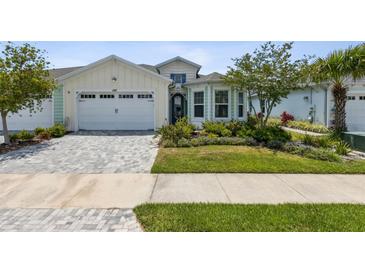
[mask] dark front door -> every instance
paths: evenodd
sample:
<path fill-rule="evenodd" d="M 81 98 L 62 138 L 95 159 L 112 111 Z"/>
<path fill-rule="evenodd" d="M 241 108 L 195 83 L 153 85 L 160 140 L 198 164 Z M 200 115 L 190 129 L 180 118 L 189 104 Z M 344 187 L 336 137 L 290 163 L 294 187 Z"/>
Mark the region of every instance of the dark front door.
<path fill-rule="evenodd" d="M 177 120 L 185 115 L 185 101 L 184 97 L 180 94 L 175 94 L 172 98 L 172 123 L 175 124 Z"/>

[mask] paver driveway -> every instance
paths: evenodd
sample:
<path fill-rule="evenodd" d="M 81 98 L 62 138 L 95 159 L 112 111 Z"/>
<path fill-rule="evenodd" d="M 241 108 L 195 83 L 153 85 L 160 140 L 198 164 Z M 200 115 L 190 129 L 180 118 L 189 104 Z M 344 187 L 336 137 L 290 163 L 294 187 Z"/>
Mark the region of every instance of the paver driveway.
<path fill-rule="evenodd" d="M 149 173 L 157 153 L 157 142 L 154 138 L 154 132 L 143 132 L 103 131 L 80 131 L 80 132 L 67 135 L 61 138 L 55 139 L 33 146 L 26 147 L 19 150 L 0 155 L 0 173 L 53 173 L 57 172 L 62 173 Z"/>

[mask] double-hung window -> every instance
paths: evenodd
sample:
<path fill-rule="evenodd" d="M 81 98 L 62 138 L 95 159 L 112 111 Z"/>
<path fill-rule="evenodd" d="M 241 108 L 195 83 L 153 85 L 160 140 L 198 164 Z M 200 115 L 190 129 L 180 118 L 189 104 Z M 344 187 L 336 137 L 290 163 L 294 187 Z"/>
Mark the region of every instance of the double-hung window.
<path fill-rule="evenodd" d="M 199 118 L 203 118 L 204 116 L 204 92 L 202 91 L 198 91 L 200 92 L 194 92 L 194 117 Z"/>
<path fill-rule="evenodd" d="M 215 93 L 215 117 L 218 118 L 228 118 L 228 91 L 226 90 L 216 90 Z"/>
<path fill-rule="evenodd" d="M 182 84 L 186 82 L 186 74 L 171 74 L 170 77 L 175 83 Z"/>
<path fill-rule="evenodd" d="M 238 95 L 238 116 L 239 118 L 243 118 L 244 104 L 244 97 L 243 92 L 239 92 Z"/>

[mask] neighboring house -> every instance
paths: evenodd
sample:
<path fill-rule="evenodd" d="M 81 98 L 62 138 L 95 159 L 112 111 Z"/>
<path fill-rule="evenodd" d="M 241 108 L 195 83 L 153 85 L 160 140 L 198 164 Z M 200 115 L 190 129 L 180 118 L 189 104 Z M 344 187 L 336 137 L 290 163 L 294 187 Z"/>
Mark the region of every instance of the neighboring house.
<path fill-rule="evenodd" d="M 280 104 L 273 108 L 271 116 L 279 117 L 282 112 L 286 111 L 293 115 L 296 120 L 311 120 L 315 123 L 323 124 L 329 127 L 334 124 L 334 101 L 330 86 L 318 86 L 318 85 L 307 89 L 292 91 L 287 98 L 282 100 Z M 350 83 L 348 83 L 349 89 L 346 106 L 346 122 L 348 131 L 365 131 L 365 79 Z M 253 104 L 258 111 L 258 100 L 254 98 Z"/>
<path fill-rule="evenodd" d="M 10 130 L 26 129 L 31 130 L 37 127 L 48 127 L 55 123 L 64 123 L 69 131 L 86 130 L 155 130 L 168 123 L 173 123 L 182 116 L 187 116 L 191 122 L 199 126 L 206 120 L 218 120 L 245 119 L 247 111 L 245 93 L 234 91 L 223 83 L 222 75 L 218 73 L 212 73 L 208 75 L 199 75 L 200 65 L 180 57 L 170 59 L 155 66 L 143 64 L 137 65 L 114 55 L 112 55 L 86 66 L 56 69 L 50 71 L 51 76 L 55 78 L 58 83 L 58 87 L 53 93 L 52 98 L 44 99 L 42 111 L 31 114 L 26 109 L 8 116 L 8 126 Z"/>

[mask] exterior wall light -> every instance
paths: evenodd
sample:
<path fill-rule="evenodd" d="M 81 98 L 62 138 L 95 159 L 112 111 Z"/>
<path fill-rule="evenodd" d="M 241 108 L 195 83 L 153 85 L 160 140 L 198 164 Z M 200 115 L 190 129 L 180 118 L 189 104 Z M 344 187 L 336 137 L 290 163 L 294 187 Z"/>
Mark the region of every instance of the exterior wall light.
<path fill-rule="evenodd" d="M 117 79 L 114 75 L 114 77 L 112 77 L 112 81 L 115 82 L 117 81 Z"/>

